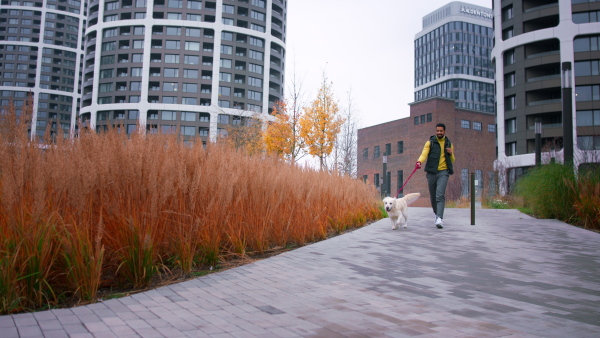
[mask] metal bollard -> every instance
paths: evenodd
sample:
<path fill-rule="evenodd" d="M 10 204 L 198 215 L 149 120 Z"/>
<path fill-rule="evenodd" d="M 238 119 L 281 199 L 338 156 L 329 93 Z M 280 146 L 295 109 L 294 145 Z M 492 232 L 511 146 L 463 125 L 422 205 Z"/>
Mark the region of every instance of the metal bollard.
<path fill-rule="evenodd" d="M 475 173 L 471 173 L 470 189 L 471 193 L 471 225 L 475 225 Z"/>

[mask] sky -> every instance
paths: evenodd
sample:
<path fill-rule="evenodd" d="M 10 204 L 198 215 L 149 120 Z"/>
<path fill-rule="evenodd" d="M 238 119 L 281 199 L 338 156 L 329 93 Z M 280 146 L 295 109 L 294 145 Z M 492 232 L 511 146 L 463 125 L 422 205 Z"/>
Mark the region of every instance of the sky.
<path fill-rule="evenodd" d="M 288 0 L 286 50 L 286 97 L 294 74 L 301 85 L 305 103 L 312 101 L 321 85 L 324 73 L 332 84 L 332 88 L 341 108 L 345 108 L 350 96 L 360 129 L 410 116 L 408 103 L 414 102 L 414 37 L 422 28 L 422 17 L 447 4 L 450 0 L 423 0 L 414 2 L 399 0 Z M 492 0 L 464 0 L 463 2 L 491 8 Z"/>

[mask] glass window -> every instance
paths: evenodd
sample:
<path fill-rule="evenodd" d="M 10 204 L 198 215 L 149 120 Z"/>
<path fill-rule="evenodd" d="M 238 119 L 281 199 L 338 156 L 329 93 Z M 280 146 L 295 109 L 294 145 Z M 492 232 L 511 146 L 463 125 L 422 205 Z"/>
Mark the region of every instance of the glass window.
<path fill-rule="evenodd" d="M 374 158 L 376 158 L 380 157 L 380 146 L 375 146 L 374 149 Z"/>
<path fill-rule="evenodd" d="M 482 129 L 482 123 L 480 122 L 473 122 L 473 130 L 476 130 L 481 131 Z"/>
<path fill-rule="evenodd" d="M 253 77 L 248 77 L 248 83 L 250 86 L 259 87 L 259 88 L 262 87 L 262 79 Z"/>
<path fill-rule="evenodd" d="M 175 68 L 164 68 L 164 72 L 163 76 L 166 77 L 178 77 L 179 75 L 179 69 Z"/>
<path fill-rule="evenodd" d="M 171 64 L 175 63 L 179 63 L 180 59 L 180 55 L 176 54 L 165 54 L 165 63 L 169 63 Z"/>
<path fill-rule="evenodd" d="M 220 67 L 225 68 L 232 68 L 232 60 L 230 59 L 220 59 Z"/>
<path fill-rule="evenodd" d="M 231 96 L 231 87 L 221 86 L 219 88 L 219 95 L 227 96 Z"/>
<path fill-rule="evenodd" d="M 465 129 L 470 129 L 470 121 L 466 120 L 461 120 L 461 127 Z"/>
<path fill-rule="evenodd" d="M 197 93 L 198 91 L 198 84 L 190 83 L 184 83 L 183 86 L 183 92 L 192 93 Z"/>
<path fill-rule="evenodd" d="M 199 60 L 200 62 L 199 56 L 195 55 L 185 55 L 184 58 L 184 63 L 186 64 L 199 65 Z"/>
<path fill-rule="evenodd" d="M 223 10 L 223 13 L 231 14 L 235 14 L 235 6 L 229 5 L 224 5 L 222 6 Z"/>
<path fill-rule="evenodd" d="M 186 41 L 185 44 L 185 50 L 198 51 L 200 51 L 200 43 L 198 42 Z"/>
<path fill-rule="evenodd" d="M 504 21 L 512 19 L 514 16 L 513 10 L 513 6 L 511 5 L 508 6 L 502 9 L 502 20 Z"/>
<path fill-rule="evenodd" d="M 144 35 L 145 29 L 145 27 L 141 26 L 135 26 L 133 30 L 133 34 L 136 35 Z"/>
<path fill-rule="evenodd" d="M 182 13 L 167 13 L 167 19 L 170 20 L 182 20 Z"/>
<path fill-rule="evenodd" d="M 248 93 L 247 98 L 250 99 L 258 101 L 261 101 L 262 99 L 262 93 L 260 92 L 249 90 L 248 89 Z"/>
<path fill-rule="evenodd" d="M 162 111 L 162 115 L 161 116 L 162 120 L 176 120 L 176 112 L 174 111 Z"/>
<path fill-rule="evenodd" d="M 494 132 L 495 134 L 496 129 L 496 125 L 494 124 L 488 124 L 488 132 Z"/>
<path fill-rule="evenodd" d="M 222 32 L 222 40 L 225 41 L 233 41 L 233 33 L 231 32 L 224 32 L 226 31 Z"/>
<path fill-rule="evenodd" d="M 263 67 L 260 65 L 255 64 L 251 63 L 250 63 L 248 68 L 250 72 L 261 74 L 263 73 Z"/>
<path fill-rule="evenodd" d="M 403 153 L 403 141 L 398 141 L 397 146 L 397 153 L 399 154 Z"/>
<path fill-rule="evenodd" d="M 227 82 L 231 82 L 232 76 L 232 74 L 230 73 L 225 73 L 221 72 L 220 75 L 220 81 Z"/>
<path fill-rule="evenodd" d="M 516 86 L 516 79 L 515 72 L 512 72 L 505 75 L 505 88 L 510 88 Z"/>
<path fill-rule="evenodd" d="M 255 46 L 260 47 L 264 47 L 264 40 L 258 38 L 250 37 L 249 40 L 249 44 Z"/>
<path fill-rule="evenodd" d="M 221 53 L 224 54 L 229 54 L 229 55 L 233 54 L 233 47 L 231 46 L 225 45 L 221 45 Z"/>
<path fill-rule="evenodd" d="M 198 10 L 202 9 L 201 2 L 201 1 L 192 0 L 188 0 L 187 3 L 187 8 L 190 9 L 196 9 Z"/>
<path fill-rule="evenodd" d="M 99 92 L 102 93 L 109 92 L 113 91 L 113 83 L 104 83 L 99 85 Z"/>
<path fill-rule="evenodd" d="M 181 112 L 181 120 L 184 121 L 196 121 L 197 112 Z"/>
<path fill-rule="evenodd" d="M 182 100 L 182 104 L 187 105 L 197 105 L 197 99 L 193 97 L 183 97 Z"/>
<path fill-rule="evenodd" d="M 184 69 L 184 78 L 197 79 L 199 74 L 199 71 L 196 69 Z"/>
<path fill-rule="evenodd" d="M 592 101 L 593 95 L 592 97 L 593 86 L 576 86 L 575 90 L 576 94 L 576 101 L 580 102 L 581 101 Z"/>
<path fill-rule="evenodd" d="M 144 40 L 133 40 L 133 44 L 132 48 L 137 49 L 143 49 L 144 47 Z"/>
<path fill-rule="evenodd" d="M 201 29 L 199 28 L 186 28 L 186 36 L 191 37 L 201 37 Z"/>
<path fill-rule="evenodd" d="M 517 129 L 516 118 L 514 118 L 506 120 L 505 125 L 506 130 L 506 134 L 513 134 L 517 132 Z"/>
<path fill-rule="evenodd" d="M 253 31 L 254 30 L 261 32 L 265 32 L 265 28 L 264 26 L 252 23 L 251 23 L 250 27 Z"/>
<path fill-rule="evenodd" d="M 193 126 L 181 126 L 181 134 L 185 136 L 195 136 L 195 127 Z"/>
<path fill-rule="evenodd" d="M 263 60 L 263 53 L 258 51 L 252 50 L 250 50 L 249 57 L 256 60 Z"/>
<path fill-rule="evenodd" d="M 142 75 L 142 68 L 140 67 L 132 67 L 131 70 L 131 76 L 134 77 L 141 77 Z"/>
<path fill-rule="evenodd" d="M 133 91 L 140 91 L 141 89 L 141 82 L 139 81 L 134 81 L 130 82 L 130 90 Z"/>
<path fill-rule="evenodd" d="M 166 35 L 177 35 L 175 36 L 181 35 L 181 28 L 179 27 L 166 27 Z"/>
<path fill-rule="evenodd" d="M 266 17 L 264 13 L 252 10 L 251 13 L 251 18 L 264 22 Z"/>
<path fill-rule="evenodd" d="M 170 8 L 182 8 L 182 0 L 167 0 L 167 7 Z"/>
<path fill-rule="evenodd" d="M 505 98 L 505 104 L 506 110 L 512 110 L 516 109 L 516 96 L 514 95 L 510 96 Z"/>
<path fill-rule="evenodd" d="M 229 124 L 229 122 L 230 116 L 228 115 L 223 114 L 219 114 L 218 117 L 218 123 L 221 124 Z"/>
<path fill-rule="evenodd" d="M 176 40 L 166 40 L 165 43 L 165 48 L 168 49 L 180 49 L 180 41 Z M 186 43 L 187 45 L 187 42 Z"/>
<path fill-rule="evenodd" d="M 163 82 L 163 91 L 168 92 L 176 92 L 177 90 L 177 82 Z"/>

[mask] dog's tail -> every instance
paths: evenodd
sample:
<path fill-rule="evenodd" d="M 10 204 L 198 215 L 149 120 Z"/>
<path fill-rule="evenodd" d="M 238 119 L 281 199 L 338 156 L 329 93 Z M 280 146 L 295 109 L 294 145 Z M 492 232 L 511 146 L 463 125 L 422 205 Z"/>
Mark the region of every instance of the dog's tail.
<path fill-rule="evenodd" d="M 407 194 L 401 199 L 404 199 L 407 203 L 409 205 L 420 197 L 420 193 L 409 193 L 411 194 Z"/>

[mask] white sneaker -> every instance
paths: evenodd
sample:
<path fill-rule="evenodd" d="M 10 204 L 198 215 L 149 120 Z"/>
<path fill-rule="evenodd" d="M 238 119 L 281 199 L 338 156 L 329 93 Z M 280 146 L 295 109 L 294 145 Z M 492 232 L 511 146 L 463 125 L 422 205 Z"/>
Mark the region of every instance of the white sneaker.
<path fill-rule="evenodd" d="M 437 228 L 442 229 L 443 227 L 443 222 L 442 218 L 438 217 L 436 217 L 435 224 Z"/>

